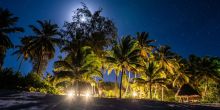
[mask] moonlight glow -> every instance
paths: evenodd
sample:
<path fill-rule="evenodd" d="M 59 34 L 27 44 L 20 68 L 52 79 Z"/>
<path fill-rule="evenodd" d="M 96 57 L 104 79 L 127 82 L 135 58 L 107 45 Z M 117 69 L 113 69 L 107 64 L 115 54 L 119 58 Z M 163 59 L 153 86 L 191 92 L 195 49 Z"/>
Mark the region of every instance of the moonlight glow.
<path fill-rule="evenodd" d="M 82 16 L 80 19 L 81 22 L 85 22 L 87 20 L 85 16 Z"/>

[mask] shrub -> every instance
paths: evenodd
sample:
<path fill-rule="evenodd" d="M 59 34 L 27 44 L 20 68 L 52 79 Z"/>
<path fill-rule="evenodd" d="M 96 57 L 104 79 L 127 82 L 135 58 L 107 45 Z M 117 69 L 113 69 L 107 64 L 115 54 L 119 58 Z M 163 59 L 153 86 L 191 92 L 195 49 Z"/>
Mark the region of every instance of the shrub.
<path fill-rule="evenodd" d="M 20 73 L 16 72 L 16 73 L 10 68 L 7 68 L 0 70 L 0 88 L 3 89 L 20 89 L 18 90 L 22 89 L 23 84 L 24 84 L 22 75 Z"/>

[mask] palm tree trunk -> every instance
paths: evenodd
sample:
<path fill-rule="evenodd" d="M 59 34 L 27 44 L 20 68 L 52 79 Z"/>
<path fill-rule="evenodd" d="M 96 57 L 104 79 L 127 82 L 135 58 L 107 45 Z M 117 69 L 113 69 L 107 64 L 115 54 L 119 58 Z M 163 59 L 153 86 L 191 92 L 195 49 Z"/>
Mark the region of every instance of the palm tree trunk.
<path fill-rule="evenodd" d="M 19 72 L 22 64 L 24 60 L 24 59 L 23 57 L 19 65 L 17 72 Z"/>
<path fill-rule="evenodd" d="M 121 100 L 122 90 L 122 80 L 124 72 L 124 69 L 122 67 L 122 71 L 120 81 L 120 86 L 119 97 Z"/>
<path fill-rule="evenodd" d="M 118 77 L 116 73 L 115 75 L 115 93 L 119 92 L 118 91 Z M 116 96 L 117 98 L 117 93 Z"/>
<path fill-rule="evenodd" d="M 78 84 L 77 80 L 76 79 L 76 84 L 74 90 L 75 88 L 75 96 L 77 96 L 78 88 L 77 90 L 78 86 L 77 88 Z"/>
<path fill-rule="evenodd" d="M 0 71 L 2 69 L 4 62 L 5 55 L 5 51 L 4 47 L 0 47 Z"/>
<path fill-rule="evenodd" d="M 163 101 L 164 93 L 164 89 L 162 85 L 161 92 L 161 101 Z"/>
<path fill-rule="evenodd" d="M 150 93 L 150 99 L 152 99 L 152 85 L 150 81 L 149 85 Z"/>
<path fill-rule="evenodd" d="M 77 96 L 80 96 L 80 92 L 79 85 L 79 81 L 77 79 L 77 93 L 78 91 Z"/>
<path fill-rule="evenodd" d="M 154 96 L 155 100 L 157 97 L 156 98 L 157 94 L 157 84 L 156 84 L 154 92 Z"/>
<path fill-rule="evenodd" d="M 130 80 L 130 70 L 128 73 L 128 83 L 126 88 L 125 95 L 126 96 L 128 92 L 129 86 L 130 82 L 129 84 Z"/>
<path fill-rule="evenodd" d="M 208 78 L 206 76 L 206 82 L 205 87 L 204 96 L 208 95 L 207 94 L 208 84 L 209 86 L 208 82 Z"/>
<path fill-rule="evenodd" d="M 43 55 L 42 53 L 38 62 L 37 74 L 39 75 L 39 73 L 41 62 Z"/>

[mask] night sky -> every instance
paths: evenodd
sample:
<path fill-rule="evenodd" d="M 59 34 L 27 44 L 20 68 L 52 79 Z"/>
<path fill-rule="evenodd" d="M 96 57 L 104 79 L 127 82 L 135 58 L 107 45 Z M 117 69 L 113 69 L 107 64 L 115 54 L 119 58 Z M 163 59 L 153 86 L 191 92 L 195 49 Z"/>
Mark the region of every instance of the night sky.
<path fill-rule="evenodd" d="M 25 28 L 25 33 L 16 34 L 12 34 L 10 37 L 15 45 L 20 43 L 19 38 L 23 36 L 32 34 L 28 26 L 30 24 L 36 24 L 35 20 L 47 20 L 49 19 L 56 23 L 62 28 L 64 21 L 71 21 L 71 17 L 73 13 L 73 11 L 81 6 L 80 2 L 86 3 L 89 8 L 93 11 L 103 7 L 103 11 L 102 15 L 107 17 L 113 20 L 117 27 L 119 36 L 128 35 L 134 35 L 138 32 L 146 31 L 150 33 L 150 38 L 158 41 L 155 45 L 164 44 L 171 46 L 173 51 L 185 57 L 193 53 L 194 54 L 200 56 L 210 55 L 211 56 L 220 56 L 220 0 L 0 0 L 0 7 L 7 8 L 13 13 L 20 18 L 17 26 L 21 26 Z M 17 70 L 19 62 L 15 56 L 11 56 L 11 53 L 15 50 L 11 49 L 7 52 L 4 67 L 11 67 Z M 26 74 L 31 71 L 32 67 L 31 63 L 27 61 L 23 65 L 21 71 Z M 50 61 L 47 69 L 48 73 L 52 71 L 53 63 L 61 53 L 58 50 L 54 59 Z"/>

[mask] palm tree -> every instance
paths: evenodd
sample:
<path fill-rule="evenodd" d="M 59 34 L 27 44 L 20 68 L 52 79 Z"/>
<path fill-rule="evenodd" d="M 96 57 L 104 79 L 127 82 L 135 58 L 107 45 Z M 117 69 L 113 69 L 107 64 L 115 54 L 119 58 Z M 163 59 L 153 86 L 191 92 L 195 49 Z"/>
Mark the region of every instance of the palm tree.
<path fill-rule="evenodd" d="M 56 61 L 55 64 L 55 68 L 54 70 L 59 81 L 59 79 L 69 78 L 71 82 L 76 82 L 77 84 L 77 90 L 79 95 L 80 93 L 80 92 L 78 88 L 78 83 L 84 81 L 90 82 L 94 76 L 97 77 L 102 77 L 102 75 L 99 69 L 101 65 L 101 64 L 97 57 L 92 50 L 91 47 L 85 46 L 78 50 L 77 53 L 73 54 L 70 53 L 66 58 L 65 60 Z"/>
<path fill-rule="evenodd" d="M 123 37 L 119 43 L 115 45 L 112 49 L 111 53 L 108 54 L 106 58 L 107 62 L 111 64 L 111 63 L 117 65 L 117 68 L 119 68 L 121 75 L 119 76 L 121 76 L 120 80 L 120 84 L 119 88 L 120 88 L 119 94 L 119 98 L 121 98 L 122 92 L 122 81 L 123 75 L 124 75 L 126 71 L 130 71 L 135 69 L 135 68 L 141 64 L 139 64 L 140 58 L 140 49 L 138 47 L 138 42 L 129 36 L 125 36 L 127 37 Z"/>
<path fill-rule="evenodd" d="M 197 87 L 199 84 L 199 83 L 204 81 L 206 83 L 205 85 L 204 92 L 204 96 L 206 95 L 209 84 L 209 80 L 211 79 L 217 82 L 219 82 L 220 81 L 220 77 L 219 72 L 220 66 L 216 61 L 218 60 L 215 58 L 206 56 L 201 58 L 193 55 L 191 55 L 188 60 L 189 66 L 187 70 L 188 74 L 190 74 L 191 77 L 189 78 L 193 79 L 190 81 L 195 84 Z"/>
<path fill-rule="evenodd" d="M 163 71 L 163 70 L 158 63 L 159 62 L 154 61 L 156 62 L 146 62 L 145 60 L 144 64 L 145 63 L 142 70 L 143 74 L 141 77 L 142 78 L 134 78 L 134 82 L 139 83 L 146 85 L 149 85 L 150 99 L 152 99 L 152 85 L 160 84 L 164 84 L 166 79 L 166 76 L 164 72 Z"/>
<path fill-rule="evenodd" d="M 141 48 L 141 55 L 143 58 L 147 58 L 148 57 L 151 52 L 152 54 L 152 51 L 154 47 L 155 46 L 150 45 L 150 43 L 152 43 L 156 41 L 157 40 L 153 40 L 149 39 L 149 34 L 146 32 L 140 32 L 142 33 L 137 32 L 137 39 L 139 43 L 138 42 L 139 46 L 140 50 Z"/>
<path fill-rule="evenodd" d="M 2 67 L 6 51 L 8 49 L 13 47 L 13 44 L 8 35 L 8 34 L 18 32 L 22 32 L 24 31 L 23 28 L 19 27 L 15 27 L 17 20 L 18 22 L 18 17 L 14 17 L 12 13 L 6 9 L 4 9 L 0 8 L 0 70 Z"/>
<path fill-rule="evenodd" d="M 166 45 L 162 45 L 164 46 L 160 46 L 156 51 L 154 54 L 155 56 L 155 60 L 160 61 L 158 62 L 161 67 L 162 67 L 164 71 L 167 71 L 165 72 L 170 74 L 168 75 L 174 75 L 175 72 L 178 71 L 179 67 L 177 60 L 175 59 L 176 55 L 175 53 L 171 52 L 170 47 Z"/>
<path fill-rule="evenodd" d="M 177 56 L 176 54 L 175 59 L 178 64 L 179 65 L 175 65 L 178 67 L 174 67 L 178 69 L 175 71 L 176 75 L 174 75 L 173 74 L 172 79 L 175 79 L 173 80 L 173 84 L 174 88 L 176 86 L 181 87 L 183 84 L 188 83 L 189 83 L 189 77 L 187 73 L 187 68 L 190 66 L 187 64 L 187 60 L 178 55 Z"/>
<path fill-rule="evenodd" d="M 32 61 L 34 66 L 33 71 L 37 72 L 38 74 L 42 74 L 43 70 L 46 68 L 48 60 L 52 59 L 54 56 L 55 50 L 55 46 L 60 46 L 63 42 L 64 41 L 59 38 L 56 36 L 61 36 L 61 35 L 58 30 L 58 25 L 56 24 L 51 23 L 51 21 L 46 21 L 48 20 L 43 21 L 37 20 L 37 22 L 40 26 L 40 28 L 37 27 L 33 25 L 29 25 L 30 29 L 31 28 L 35 35 L 29 36 L 22 38 L 22 40 L 26 40 L 28 42 L 25 46 L 25 49 L 29 51 L 33 56 L 33 57 Z"/>
<path fill-rule="evenodd" d="M 31 58 L 31 54 L 30 51 L 28 51 L 26 47 L 24 46 L 26 46 L 28 42 L 24 41 L 26 40 L 21 40 L 21 43 L 23 44 L 19 45 L 18 45 L 14 47 L 18 49 L 16 51 L 11 54 L 13 55 L 17 55 L 18 59 L 17 57 L 18 61 L 21 57 L 22 58 L 17 71 L 19 72 L 20 69 L 23 62 L 29 58 Z"/>
<path fill-rule="evenodd" d="M 113 73 L 115 74 L 115 86 L 114 90 L 115 88 L 115 93 L 118 93 L 118 86 L 119 88 L 118 82 L 118 78 L 120 74 L 121 69 L 122 68 L 118 67 L 118 65 L 114 63 L 110 63 L 106 61 L 106 64 L 104 68 L 107 70 L 107 74 L 109 75 Z M 106 52 L 109 54 L 111 54 L 111 52 L 109 51 Z M 115 94 L 116 96 L 117 98 L 117 94 Z"/>

